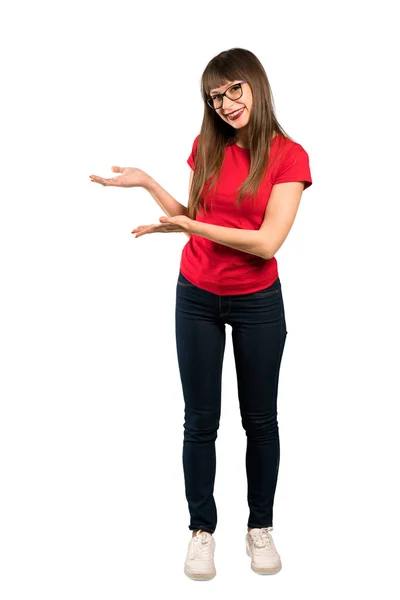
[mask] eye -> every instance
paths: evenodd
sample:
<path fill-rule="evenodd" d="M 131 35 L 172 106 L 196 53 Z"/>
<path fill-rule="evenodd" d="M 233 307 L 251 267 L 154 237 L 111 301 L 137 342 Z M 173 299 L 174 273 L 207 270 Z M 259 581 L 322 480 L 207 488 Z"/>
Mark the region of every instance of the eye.
<path fill-rule="evenodd" d="M 239 89 L 240 86 L 236 84 L 236 85 L 231 86 L 230 90 L 236 91 L 234 90 Z"/>
<path fill-rule="evenodd" d="M 221 97 L 221 96 L 222 95 L 219 94 L 211 96 L 212 101 L 213 100 L 222 98 Z"/>

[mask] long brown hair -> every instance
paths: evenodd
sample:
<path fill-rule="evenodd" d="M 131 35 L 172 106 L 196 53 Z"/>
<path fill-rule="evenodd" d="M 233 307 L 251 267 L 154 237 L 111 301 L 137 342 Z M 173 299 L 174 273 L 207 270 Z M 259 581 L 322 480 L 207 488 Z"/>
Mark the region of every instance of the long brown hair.
<path fill-rule="evenodd" d="M 236 205 L 241 203 L 245 194 L 253 198 L 268 168 L 271 141 L 274 131 L 287 139 L 291 139 L 279 124 L 275 115 L 273 96 L 266 73 L 259 59 L 250 51 L 240 48 L 234 48 L 222 52 L 213 58 L 206 66 L 201 79 L 201 94 L 204 101 L 204 113 L 194 166 L 193 180 L 188 203 L 188 216 L 193 220 L 200 207 L 200 199 L 205 182 L 211 178 L 209 186 L 215 188 L 222 165 L 225 147 L 236 142 L 236 130 L 222 119 L 206 102 L 211 90 L 232 81 L 246 79 L 251 88 L 253 100 L 248 126 L 250 146 L 250 170 L 248 176 L 238 189 L 239 194 Z M 208 213 L 204 202 L 205 214 Z"/>

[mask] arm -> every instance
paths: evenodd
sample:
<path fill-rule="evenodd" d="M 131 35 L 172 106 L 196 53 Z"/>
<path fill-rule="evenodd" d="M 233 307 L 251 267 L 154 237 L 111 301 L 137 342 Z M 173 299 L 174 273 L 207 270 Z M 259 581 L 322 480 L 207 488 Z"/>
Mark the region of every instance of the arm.
<path fill-rule="evenodd" d="M 154 179 L 149 176 L 145 186 L 143 186 L 151 195 L 167 216 L 174 216 L 183 215 L 187 216 L 188 212 L 187 208 L 176 200 L 163 188 Z M 189 187 L 189 194 L 193 177 L 193 171 L 191 171 Z M 189 232 L 184 234 L 189 238 L 190 238 Z"/>
<path fill-rule="evenodd" d="M 265 212 L 263 222 L 260 229 L 265 245 L 267 258 L 272 258 L 282 245 L 289 233 L 294 222 L 299 206 L 304 187 L 304 181 L 294 181 L 292 182 L 284 182 L 273 186 Z"/>
<path fill-rule="evenodd" d="M 190 197 L 190 192 L 192 184 L 194 171 L 191 169 L 190 168 L 190 173 L 189 190 L 189 199 Z M 190 239 L 190 232 L 188 232 L 184 234 Z"/>
<path fill-rule="evenodd" d="M 146 184 L 142 186 L 148 191 L 167 216 L 174 216 L 183 215 L 187 216 L 187 207 L 181 204 L 176 200 L 163 188 L 151 177 L 149 175 Z"/>
<path fill-rule="evenodd" d="M 298 209 L 304 186 L 304 182 L 288 182 L 274 185 L 266 209 L 263 222 L 259 230 L 246 230 L 213 225 L 189 219 L 188 232 L 216 242 L 260 257 L 266 260 L 271 259 L 284 242 L 293 224 Z"/>
<path fill-rule="evenodd" d="M 246 230 L 214 225 L 192 220 L 191 219 L 188 228 L 188 232 L 194 235 L 198 235 L 205 238 L 223 245 L 255 255 L 265 259 L 265 245 L 263 236 L 259 230 Z"/>

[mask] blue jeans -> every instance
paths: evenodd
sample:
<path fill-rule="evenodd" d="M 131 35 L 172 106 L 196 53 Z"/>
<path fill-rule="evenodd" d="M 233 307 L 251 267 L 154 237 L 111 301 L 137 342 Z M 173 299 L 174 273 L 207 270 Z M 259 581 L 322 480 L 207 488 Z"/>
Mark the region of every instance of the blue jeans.
<path fill-rule="evenodd" d="M 273 504 L 279 468 L 280 450 L 277 416 L 277 402 L 279 371 L 287 333 L 280 278 L 267 288 L 250 294 L 220 296 L 197 287 L 185 278 L 180 271 L 177 282 L 175 321 L 177 354 L 185 406 L 183 445 L 183 465 L 186 495 L 190 516 L 189 530 L 200 529 L 213 533 L 217 524 L 217 510 L 213 494 L 216 469 L 215 442 L 221 414 L 221 385 L 225 338 L 225 323 L 231 326 L 241 420 L 247 439 L 246 459 L 247 495 L 249 510 L 248 528 L 273 526 Z"/>

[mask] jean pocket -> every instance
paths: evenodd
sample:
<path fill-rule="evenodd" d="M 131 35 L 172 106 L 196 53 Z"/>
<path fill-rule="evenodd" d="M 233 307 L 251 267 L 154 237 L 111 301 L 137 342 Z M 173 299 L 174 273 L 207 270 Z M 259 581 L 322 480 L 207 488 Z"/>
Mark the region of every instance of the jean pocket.
<path fill-rule="evenodd" d="M 279 279 L 277 279 L 273 284 L 264 289 L 257 292 L 252 293 L 251 296 L 254 297 L 265 297 L 271 295 L 277 295 L 281 292 L 281 288 Z"/>
<path fill-rule="evenodd" d="M 183 276 L 181 272 L 179 272 L 178 280 L 177 281 L 177 285 L 183 286 L 186 287 L 195 287 L 194 284 L 193 284 Z"/>

